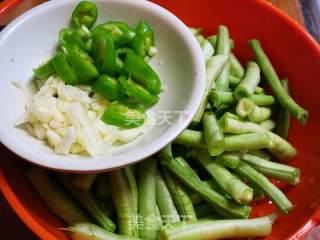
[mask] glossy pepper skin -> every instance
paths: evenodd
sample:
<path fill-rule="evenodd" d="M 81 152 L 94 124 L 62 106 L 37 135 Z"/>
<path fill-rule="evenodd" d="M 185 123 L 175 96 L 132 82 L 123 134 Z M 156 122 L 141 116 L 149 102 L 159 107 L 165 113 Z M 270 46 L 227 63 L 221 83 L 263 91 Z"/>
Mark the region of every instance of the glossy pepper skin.
<path fill-rule="evenodd" d="M 145 121 L 146 117 L 145 113 L 140 110 L 130 107 L 127 106 L 117 101 L 116 101 L 114 102 L 113 102 L 108 106 L 101 119 L 107 124 L 117 126 L 121 128 L 125 128 L 127 129 L 131 128 L 135 128 L 142 125 Z"/>
<path fill-rule="evenodd" d="M 33 69 L 33 71 L 35 75 L 38 79 L 43 79 L 48 77 L 55 72 L 55 70 L 52 64 L 52 60 L 50 60 L 46 62 Z"/>
<path fill-rule="evenodd" d="M 147 21 L 143 20 L 138 23 L 138 24 L 136 28 L 136 35 L 132 41 L 131 40 L 130 45 L 135 52 L 140 56 L 144 58 L 145 56 L 149 55 L 150 48 L 155 45 L 154 44 L 154 32 Z"/>
<path fill-rule="evenodd" d="M 77 5 L 72 14 L 72 18 L 71 18 L 73 25 L 77 28 L 81 27 L 83 25 L 90 29 L 94 24 L 97 18 L 98 14 L 97 6 L 93 3 L 88 1 L 82 1 Z"/>
<path fill-rule="evenodd" d="M 135 99 L 146 106 L 151 106 L 158 102 L 159 101 L 159 97 L 156 95 L 152 95 L 144 88 L 138 84 L 134 82 L 131 78 L 128 79 L 125 75 L 121 75 L 123 76 L 120 76 L 119 81 L 122 87 L 124 88 L 125 92 L 128 96 L 129 97 L 131 97 Z"/>
<path fill-rule="evenodd" d="M 99 25 L 95 27 L 93 31 L 94 31 L 97 29 L 102 29 L 110 33 L 113 39 L 114 39 L 115 45 L 116 47 L 120 47 L 131 41 L 135 36 L 135 31 L 128 26 L 125 22 L 121 22 L 111 21 Z"/>
<path fill-rule="evenodd" d="M 69 44 L 65 44 L 62 48 L 76 75 L 80 84 L 89 84 L 91 83 L 99 77 L 99 73 L 93 62 L 92 58 L 84 51 L 79 48 L 78 46 Z"/>
<path fill-rule="evenodd" d="M 55 55 L 51 61 L 52 65 L 60 78 L 67 84 L 72 85 L 74 85 L 78 83 L 78 80 L 76 75 L 74 71 L 70 65 L 69 64 L 66 57 L 63 53 L 60 52 Z"/>
<path fill-rule="evenodd" d="M 90 52 L 92 48 L 92 40 L 90 39 L 90 35 L 89 31 L 88 33 L 81 29 L 76 29 L 74 30 L 70 28 L 65 28 L 59 31 L 59 44 L 60 46 L 64 46 L 66 44 L 72 44 L 76 45 L 86 52 Z"/>
<path fill-rule="evenodd" d="M 101 29 L 97 29 L 93 31 L 92 30 L 93 49 L 93 53 L 96 65 L 101 73 L 105 73 L 109 75 L 114 75 L 117 69 L 116 60 L 116 51 L 114 41 L 110 33 L 105 30 Z"/>
<path fill-rule="evenodd" d="M 142 84 L 152 95 L 156 95 L 160 93 L 161 89 L 161 82 L 158 76 L 148 63 L 145 62 L 143 58 L 142 58 L 136 54 L 131 52 L 127 52 L 124 62 L 123 69 L 126 74 L 130 76 L 136 81 Z"/>
<path fill-rule="evenodd" d="M 92 91 L 101 95 L 112 101 L 113 100 L 120 100 L 125 98 L 125 96 L 123 92 L 123 90 L 117 79 L 114 78 L 106 75 L 101 75 L 98 80 L 93 83 L 92 87 Z"/>

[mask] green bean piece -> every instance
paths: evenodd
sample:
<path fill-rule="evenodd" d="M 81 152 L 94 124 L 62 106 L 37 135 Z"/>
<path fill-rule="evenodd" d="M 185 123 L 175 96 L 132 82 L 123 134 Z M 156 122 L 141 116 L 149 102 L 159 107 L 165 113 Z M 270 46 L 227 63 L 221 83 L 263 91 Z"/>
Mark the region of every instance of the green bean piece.
<path fill-rule="evenodd" d="M 300 180 L 300 169 L 279 163 L 273 162 L 266 160 L 263 159 L 257 156 L 249 154 L 245 154 L 241 156 L 241 159 L 247 163 L 258 171 L 267 176 L 269 176 L 282 182 L 287 183 L 294 185 L 298 184 Z"/>
<path fill-rule="evenodd" d="M 230 65 L 228 61 L 226 65 L 216 79 L 214 88 L 220 91 L 228 91 L 229 89 L 229 77 Z"/>
<path fill-rule="evenodd" d="M 253 183 L 263 190 L 266 195 L 276 204 L 283 213 L 288 214 L 289 212 L 293 207 L 292 203 L 286 197 L 281 190 L 280 190 L 274 185 L 262 174 L 257 171 L 249 165 L 246 163 L 242 161 L 236 170 L 237 173 L 246 178 L 251 182 Z"/>
<path fill-rule="evenodd" d="M 206 61 L 207 61 L 212 57 L 214 53 L 214 49 L 210 43 L 207 39 L 204 39 L 201 43 L 200 45 L 202 50 L 203 56 L 205 60 Z"/>
<path fill-rule="evenodd" d="M 235 119 L 231 119 L 226 117 L 224 120 L 219 122 L 222 129 L 225 133 L 239 134 L 252 133 L 263 133 L 263 132 L 267 133 L 270 139 L 272 144 L 268 147 L 267 146 L 268 150 L 280 160 L 285 161 L 294 157 L 297 153 L 297 151 L 290 143 L 273 132 L 267 131 L 264 128 L 257 124 L 249 122 L 245 122 Z"/>
<path fill-rule="evenodd" d="M 150 158 L 145 161 L 140 163 L 139 168 L 139 182 L 138 186 L 139 204 L 139 214 L 141 217 L 142 226 L 139 227 L 139 237 L 145 239 L 155 239 L 157 230 L 156 228 L 157 224 L 156 216 L 156 184 L 157 164 L 156 159 Z"/>
<path fill-rule="evenodd" d="M 194 222 L 192 221 L 197 221 L 197 218 L 191 198 L 190 198 L 187 190 L 183 184 L 169 173 L 166 169 L 162 169 L 163 175 L 167 185 L 170 192 L 175 205 L 180 215 L 182 221 L 188 221 Z"/>
<path fill-rule="evenodd" d="M 199 155 L 198 160 L 199 162 L 217 182 L 220 186 L 223 189 L 232 196 L 235 201 L 242 204 L 249 204 L 253 197 L 253 190 L 248 186 L 240 180 L 232 175 L 226 168 L 218 164 L 212 160 L 207 151 L 203 150 Z"/>
<path fill-rule="evenodd" d="M 271 159 L 271 157 L 269 153 L 263 150 L 252 150 L 247 153 L 253 155 L 260 157 L 258 158 L 262 158 L 262 159 L 270 161 Z"/>
<path fill-rule="evenodd" d="M 230 59 L 230 75 L 238 78 L 241 79 L 244 77 L 245 73 L 244 69 L 239 61 L 234 54 L 231 54 Z"/>
<path fill-rule="evenodd" d="M 157 220 L 156 224 L 157 228 L 156 226 L 156 230 L 160 229 L 163 225 L 164 224 L 160 210 L 158 205 L 156 203 L 156 222 Z"/>
<path fill-rule="evenodd" d="M 269 95 L 261 95 L 255 94 L 251 96 L 251 100 L 256 104 L 254 105 L 261 106 L 271 106 L 275 104 L 275 100 L 273 96 Z"/>
<path fill-rule="evenodd" d="M 249 206 L 244 206 L 229 200 L 228 200 L 223 196 L 212 189 L 206 185 L 200 180 L 194 176 L 195 175 L 186 168 L 183 168 L 181 164 L 176 160 L 166 153 L 161 150 L 156 156 L 161 160 L 161 164 L 165 166 L 171 172 L 177 177 L 187 186 L 200 196 L 206 201 L 212 205 L 219 214 L 219 215 L 230 218 L 247 218 L 251 209 Z"/>
<path fill-rule="evenodd" d="M 203 132 L 194 130 L 186 129 L 173 141 L 176 145 L 177 144 L 194 147 L 203 148 L 207 148 L 206 145 L 204 136 Z"/>
<path fill-rule="evenodd" d="M 276 128 L 276 123 L 272 120 L 271 119 L 267 119 L 260 123 L 260 126 L 264 128 L 265 130 L 270 131 L 274 130 L 275 126 Z"/>
<path fill-rule="evenodd" d="M 302 123 L 305 124 L 308 119 L 308 111 L 299 106 L 288 94 L 283 88 L 278 76 L 266 54 L 264 52 L 258 40 L 255 39 L 250 41 L 251 48 L 252 48 L 255 55 L 258 63 L 261 69 L 275 96 L 279 103 L 292 114 Z"/>
<path fill-rule="evenodd" d="M 260 95 L 264 95 L 265 93 L 264 88 L 257 86 L 255 90 L 255 94 Z"/>
<path fill-rule="evenodd" d="M 289 112 L 284 108 L 281 106 L 279 106 L 277 113 L 277 125 L 275 131 L 275 133 L 285 139 L 287 139 L 290 126 L 290 112 Z M 280 81 L 285 92 L 286 91 L 289 95 L 289 84 L 288 79 L 284 79 Z"/>
<path fill-rule="evenodd" d="M 251 99 L 247 98 L 242 98 L 238 103 L 236 107 L 236 112 L 239 117 L 244 118 L 249 117 L 247 116 L 253 112 L 256 105 L 254 103 Z"/>
<path fill-rule="evenodd" d="M 238 102 L 237 101 L 232 92 L 224 91 L 218 91 L 214 89 L 210 90 L 209 99 L 210 104 L 214 106 L 216 108 L 218 108 L 224 105 L 234 105 Z"/>
<path fill-rule="evenodd" d="M 216 157 L 215 162 L 216 163 L 221 165 L 225 167 L 233 169 L 237 167 L 240 161 L 240 156 L 239 152 L 226 152 Z"/>
<path fill-rule="evenodd" d="M 200 34 L 195 36 L 197 41 L 198 41 L 198 42 L 200 45 L 205 38 Z"/>
<path fill-rule="evenodd" d="M 255 90 L 258 85 L 260 81 L 260 68 L 255 62 L 249 61 L 246 67 L 246 72 L 244 78 L 239 85 L 235 88 L 234 93 L 236 98 L 239 100 L 243 98 L 249 98 L 254 94 Z"/>
<path fill-rule="evenodd" d="M 272 146 L 272 142 L 268 133 L 262 132 L 258 132 L 260 133 L 253 133 L 245 134 L 230 136 L 225 137 L 225 150 L 228 151 L 236 151 L 251 150 L 265 148 L 269 148 Z"/>
<path fill-rule="evenodd" d="M 221 154 L 224 150 L 225 146 L 223 133 L 218 124 L 218 122 L 214 113 L 210 112 L 205 112 L 203 116 L 203 122 L 204 136 L 208 150 L 211 156 L 217 156 Z"/>
<path fill-rule="evenodd" d="M 50 178 L 49 174 L 45 171 L 41 169 L 37 168 L 32 168 L 26 172 L 26 174 L 32 185 L 48 208 L 54 213 L 62 219 L 69 224 L 79 222 L 87 222 L 91 220 L 87 215 L 67 193 L 62 190 L 54 180 Z"/>
<path fill-rule="evenodd" d="M 239 83 L 243 80 L 230 74 L 229 77 L 229 86 L 231 89 L 235 89 Z"/>
<path fill-rule="evenodd" d="M 260 123 L 266 120 L 271 117 L 272 111 L 270 108 L 264 107 L 255 106 L 253 111 L 248 115 L 248 119 L 252 122 L 256 123 Z"/>
<path fill-rule="evenodd" d="M 131 168 L 126 168 L 110 172 L 109 179 L 111 190 L 112 195 L 113 203 L 116 209 L 119 227 L 119 233 L 123 235 L 129 236 L 138 237 L 139 233 L 138 226 L 138 191 L 136 181 L 130 169 Z"/>
<path fill-rule="evenodd" d="M 159 208 L 165 224 L 179 222 L 180 220 L 179 214 L 177 210 L 169 190 L 167 185 L 161 173 L 159 172 L 158 172 L 156 180 L 156 196 L 157 204 Z"/>
<path fill-rule="evenodd" d="M 195 205 L 195 210 L 198 218 L 201 219 L 206 216 L 213 214 L 215 214 L 214 208 L 209 204 L 205 202 Z"/>
<path fill-rule="evenodd" d="M 207 105 L 209 93 L 213 85 L 215 80 L 227 62 L 228 58 L 228 56 L 222 54 L 211 57 L 206 63 L 206 82 L 204 95 L 202 97 L 200 105 L 193 119 L 193 122 L 198 123 L 200 122 L 204 111 Z"/>
<path fill-rule="evenodd" d="M 124 240 L 138 240 L 139 238 L 127 236 L 120 235 L 113 233 L 111 233 L 100 227 L 94 224 L 85 222 L 79 222 L 81 223 L 76 223 L 69 226 L 68 230 L 72 233 L 70 233 L 70 238 L 73 240 Z"/>
<path fill-rule="evenodd" d="M 231 111 L 233 107 L 228 105 L 223 105 L 219 107 L 215 112 L 217 118 L 219 118 L 229 111 Z"/>
<path fill-rule="evenodd" d="M 191 224 L 176 223 L 170 228 L 162 228 L 159 233 L 159 239 L 174 240 L 183 240 L 192 239 L 203 240 L 210 239 L 241 238 L 262 237 L 270 235 L 272 230 L 273 217 L 267 216 L 253 219 L 239 220 L 201 220 L 195 223 Z"/>
<path fill-rule="evenodd" d="M 72 179 L 72 185 L 77 188 L 80 188 L 85 190 L 89 190 L 94 182 L 97 176 L 97 174 L 93 174 L 95 173 L 91 174 L 79 174 L 75 175 Z"/>
<path fill-rule="evenodd" d="M 197 28 L 189 27 L 189 29 L 192 33 L 193 35 L 197 35 L 201 34 L 202 30 L 201 28 Z"/>
<path fill-rule="evenodd" d="M 207 39 L 210 43 L 214 49 L 216 49 L 217 37 L 217 35 L 211 35 L 213 36 L 209 36 Z"/>
<path fill-rule="evenodd" d="M 101 227 L 110 232 L 114 232 L 116 226 L 107 214 L 107 213 L 102 210 L 97 200 L 90 191 L 86 191 L 82 189 L 78 189 L 73 187 L 71 183 L 70 175 L 61 173 L 57 173 L 56 176 L 58 180 L 61 184 L 74 198 L 74 199 L 78 200 L 82 207 L 87 210 L 87 211 L 90 215 Z"/>

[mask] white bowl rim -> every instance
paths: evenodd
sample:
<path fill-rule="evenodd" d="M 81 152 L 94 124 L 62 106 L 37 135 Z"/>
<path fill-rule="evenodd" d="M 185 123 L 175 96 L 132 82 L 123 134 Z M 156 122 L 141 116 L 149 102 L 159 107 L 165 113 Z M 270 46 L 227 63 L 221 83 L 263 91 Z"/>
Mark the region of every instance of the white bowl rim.
<path fill-rule="evenodd" d="M 189 47 L 191 55 L 196 59 L 194 69 L 196 69 L 197 75 L 193 77 L 195 82 L 193 92 L 193 95 L 189 98 L 194 100 L 188 102 L 186 110 L 190 116 L 188 120 L 181 123 L 172 125 L 172 127 L 158 138 L 153 141 L 153 145 L 146 151 L 142 152 L 136 151 L 131 157 L 121 161 L 121 163 L 116 162 L 110 167 L 107 161 L 103 161 L 99 164 L 86 164 L 80 165 L 72 164 L 73 161 L 49 163 L 45 161 L 47 159 L 41 159 L 36 154 L 27 152 L 14 145 L 9 141 L 8 136 L 5 137 L 0 135 L 0 142 L 14 153 L 23 159 L 35 165 L 49 169 L 66 172 L 81 173 L 85 173 L 109 171 L 115 169 L 136 163 L 151 156 L 163 147 L 174 140 L 191 122 L 192 118 L 195 114 L 201 102 L 201 97 L 204 93 L 206 76 L 205 63 L 202 59 L 202 53 L 199 45 L 191 32 L 183 22 L 173 14 L 164 8 L 152 2 L 144 0 L 121 0 L 121 2 L 132 6 L 137 6 L 145 8 L 158 14 L 165 15 L 175 27 L 185 38 L 184 40 Z M 26 19 L 51 7 L 67 4 L 65 0 L 53 0 L 41 4 L 29 10 L 18 17 L 5 27 L 0 33 L 0 43 L 21 23 Z M 118 0 L 107 0 L 111 4 L 120 1 Z M 97 3 L 103 0 L 95 0 Z M 71 0 L 75 2 L 80 2 L 77 0 Z"/>

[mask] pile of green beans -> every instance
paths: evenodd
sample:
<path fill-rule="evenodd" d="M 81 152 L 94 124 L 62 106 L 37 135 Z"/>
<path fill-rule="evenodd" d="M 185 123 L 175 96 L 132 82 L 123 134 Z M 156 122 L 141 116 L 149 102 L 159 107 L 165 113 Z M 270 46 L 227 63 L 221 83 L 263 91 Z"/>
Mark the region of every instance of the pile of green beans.
<path fill-rule="evenodd" d="M 96 5 L 89 1 L 82 1 L 76 7 L 73 12 L 71 17 L 72 27 L 62 29 L 59 33 L 59 46 L 55 55 L 49 60 L 37 67 L 33 69 L 36 79 L 35 83 L 38 86 L 50 76 L 54 74 L 60 77 L 62 81 L 69 85 L 87 85 L 91 86 L 91 93 L 96 93 L 108 99 L 111 103 L 107 108 L 101 118 L 105 123 L 123 128 L 134 128 L 143 124 L 146 118 L 146 114 L 145 110 L 158 102 L 161 89 L 161 82 L 159 77 L 148 62 L 156 53 L 154 31 L 146 20 L 141 20 L 135 28 L 130 27 L 127 23 L 119 21 L 110 21 L 94 26 L 98 15 L 98 10 Z"/>
<path fill-rule="evenodd" d="M 294 206 L 283 192 L 271 180 L 276 180 L 286 184 L 295 185 L 299 183 L 300 171 L 297 167 L 283 164 L 297 155 L 297 151 L 287 140 L 291 113 L 301 121 L 306 122 L 307 112 L 297 105 L 289 95 L 288 80 L 280 81 L 257 40 L 250 41 L 258 62 L 250 61 L 244 69 L 231 50 L 235 43 L 230 39 L 228 28 L 220 25 L 217 35 L 205 38 L 199 29 L 191 29 L 203 50 L 203 56 L 207 63 L 207 84 L 200 108 L 192 124 L 172 142 L 152 157 L 132 166 L 100 174 L 52 174 L 37 168 L 28 168 L 27 176 L 45 204 L 59 217 L 68 224 L 70 237 L 75 240 L 130 239 L 170 239 L 174 240 L 195 239 L 216 239 L 266 236 L 271 233 L 274 215 L 270 215 L 248 220 L 251 210 L 250 204 L 268 198 L 285 214 L 289 214 Z M 274 96 L 260 84 L 261 72 L 270 85 Z M 279 119 L 276 123 L 273 119 Z"/>

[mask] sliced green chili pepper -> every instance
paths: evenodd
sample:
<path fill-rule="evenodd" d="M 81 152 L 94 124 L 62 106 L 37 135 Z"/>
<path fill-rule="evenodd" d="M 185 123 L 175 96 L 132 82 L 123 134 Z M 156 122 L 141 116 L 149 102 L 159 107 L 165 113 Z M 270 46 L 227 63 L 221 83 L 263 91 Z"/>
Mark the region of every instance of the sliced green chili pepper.
<path fill-rule="evenodd" d="M 51 61 L 53 66 L 59 77 L 67 84 L 74 85 L 78 83 L 78 80 L 76 75 L 74 71 L 69 64 L 66 57 L 63 53 L 59 52 Z"/>
<path fill-rule="evenodd" d="M 72 22 L 75 27 L 80 27 L 83 25 L 87 27 L 87 28 L 91 28 L 94 24 L 97 18 L 98 12 L 97 7 L 94 3 L 87 1 L 82 1 L 77 5 L 72 14 Z"/>
<path fill-rule="evenodd" d="M 124 98 L 124 94 L 119 83 L 118 83 L 117 79 L 114 78 L 106 75 L 101 75 L 98 80 L 94 83 L 93 82 L 92 88 L 93 92 L 95 92 L 105 97 L 110 100 L 119 100 Z"/>
<path fill-rule="evenodd" d="M 73 29 L 67 28 L 63 28 L 59 33 L 59 42 L 60 46 L 64 46 L 66 44 L 72 44 L 76 45 L 86 52 L 90 52 L 92 47 L 92 42 L 90 38 L 90 34 L 88 31 L 88 33 L 81 29 L 71 30 Z"/>
<path fill-rule="evenodd" d="M 107 124 L 114 125 L 119 127 L 128 129 L 129 128 L 135 128 L 141 125 L 145 122 L 146 116 L 144 112 L 138 110 L 133 108 L 129 108 L 129 107 L 117 101 L 115 101 L 110 104 L 104 113 L 102 117 L 102 120 Z"/>
<path fill-rule="evenodd" d="M 96 63 L 100 71 L 107 74 L 112 75 L 115 73 L 117 68 L 116 63 L 116 54 L 114 41 L 110 33 L 102 29 L 97 29 L 92 33 L 93 45 L 93 52 Z"/>
<path fill-rule="evenodd" d="M 86 84 L 90 83 L 99 77 L 99 73 L 94 64 L 92 59 L 86 52 L 82 50 L 78 47 L 75 45 L 67 44 L 63 46 L 63 50 L 65 53 L 67 58 L 71 65 L 74 70 L 80 84 Z"/>
<path fill-rule="evenodd" d="M 139 56 L 144 57 L 147 55 L 151 55 L 149 53 L 150 49 L 154 46 L 154 32 L 147 21 L 143 20 L 138 23 L 138 24 L 136 28 L 136 35 L 131 42 L 130 45 Z"/>
<path fill-rule="evenodd" d="M 132 49 L 128 48 L 120 48 L 116 49 L 116 64 L 117 68 L 116 72 L 118 73 L 122 73 L 123 71 L 124 60 L 126 55 L 128 52 L 135 53 Z"/>
<path fill-rule="evenodd" d="M 55 72 L 55 70 L 52 64 L 52 61 L 50 60 L 48 60 L 37 67 L 33 69 L 33 71 L 36 77 L 40 79 L 43 79 L 48 77 Z"/>
<path fill-rule="evenodd" d="M 121 75 L 123 76 L 120 76 L 119 81 L 122 86 L 125 90 L 126 94 L 130 97 L 132 97 L 136 99 L 146 105 L 149 106 L 153 105 L 158 102 L 159 98 L 159 97 L 155 95 L 151 95 L 147 90 L 138 84 L 134 82 L 131 78 L 127 78 L 125 75 Z"/>
<path fill-rule="evenodd" d="M 115 46 L 118 47 L 122 46 L 127 43 L 131 41 L 135 36 L 135 32 L 124 22 L 122 22 L 110 21 L 99 25 L 96 27 L 95 27 L 93 31 L 97 30 L 98 29 L 103 29 L 109 32 L 113 38 L 115 43 Z"/>
<path fill-rule="evenodd" d="M 135 80 L 145 86 L 148 91 L 152 94 L 159 94 L 161 89 L 161 82 L 158 76 L 148 63 L 147 63 L 140 57 L 138 55 L 131 52 L 128 52 L 126 55 L 123 68 L 126 73 L 131 76 Z"/>

